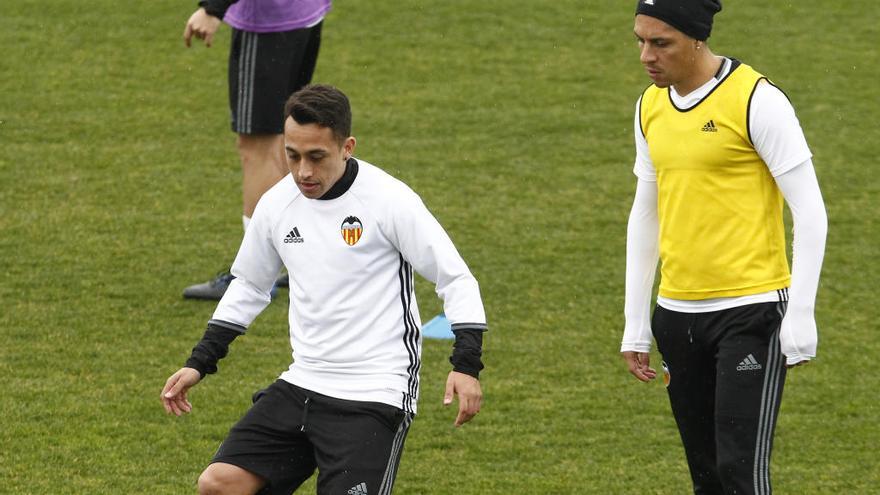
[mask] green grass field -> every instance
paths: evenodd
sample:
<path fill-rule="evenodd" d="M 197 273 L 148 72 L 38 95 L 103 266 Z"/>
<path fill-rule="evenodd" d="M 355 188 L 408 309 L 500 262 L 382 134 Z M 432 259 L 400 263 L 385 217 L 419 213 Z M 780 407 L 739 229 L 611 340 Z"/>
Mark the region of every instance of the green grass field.
<path fill-rule="evenodd" d="M 632 105 L 648 81 L 640 66 L 632 31 L 633 2 L 489 0 L 367 2 L 338 0 L 327 22 L 315 81 L 339 85 L 352 98 L 359 155 L 411 184 L 447 228 L 480 282 L 491 328 L 486 340 L 483 413 L 461 430 L 451 427 L 455 412 L 441 406 L 450 342 L 425 342 L 420 411 L 407 444 L 395 492 L 405 494 L 683 494 L 690 488 L 687 470 L 662 383 L 640 384 L 627 374 L 617 352 L 622 328 L 625 225 L 633 190 Z M 195 493 L 195 480 L 232 423 L 247 409 L 252 392 L 272 381 L 289 363 L 285 300 L 275 301 L 233 348 L 218 373 L 193 390 L 194 413 L 184 418 L 166 417 L 158 399 L 164 380 L 184 362 L 215 305 L 181 300 L 181 289 L 229 265 L 240 241 L 240 170 L 228 126 L 225 74 L 229 30 L 224 27 L 214 48 L 184 48 L 180 34 L 195 2 L 36 1 L 14 0 L 0 4 L 0 9 L 0 263 L 0 375 L 0 494 Z M 710 42 L 716 53 L 736 56 L 773 78 L 791 97 L 808 138 L 829 211 L 829 237 L 817 313 L 821 339 L 819 360 L 790 374 L 778 427 L 772 468 L 778 494 L 878 493 L 878 334 L 880 313 L 871 291 L 878 276 L 878 181 L 874 178 L 879 104 L 878 29 L 868 0 L 776 2 L 727 1 Z M 424 320 L 441 309 L 427 282 L 417 286 Z"/>

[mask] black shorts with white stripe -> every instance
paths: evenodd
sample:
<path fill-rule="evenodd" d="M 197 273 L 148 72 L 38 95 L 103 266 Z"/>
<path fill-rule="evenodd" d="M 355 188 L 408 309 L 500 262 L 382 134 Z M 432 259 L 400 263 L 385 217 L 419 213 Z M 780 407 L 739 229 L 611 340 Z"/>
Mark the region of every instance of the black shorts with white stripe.
<path fill-rule="evenodd" d="M 696 494 L 744 494 L 767 495 L 771 493 L 769 462 L 777 416 L 786 374 L 785 359 L 780 350 L 779 329 L 786 307 L 785 294 L 780 292 L 780 302 L 761 303 L 704 313 L 683 313 L 656 306 L 652 322 L 653 332 L 662 356 L 669 398 L 685 451 Z"/>
<path fill-rule="evenodd" d="M 317 60 L 321 37 L 321 23 L 314 26 L 290 31 L 270 33 L 257 33 L 233 29 L 228 68 L 229 100 L 233 132 L 241 134 L 281 134 L 283 130 L 283 108 L 288 96 L 310 83 Z"/>
<path fill-rule="evenodd" d="M 382 495 L 391 493 L 412 416 L 393 406 L 380 403 L 336 399 L 301 388 L 282 380 L 278 380 L 267 388 L 254 394 L 254 405 L 231 429 L 212 461 L 232 464 L 243 468 L 263 478 L 267 483 L 259 493 L 265 495 L 290 494 L 318 469 L 318 494 Z"/>

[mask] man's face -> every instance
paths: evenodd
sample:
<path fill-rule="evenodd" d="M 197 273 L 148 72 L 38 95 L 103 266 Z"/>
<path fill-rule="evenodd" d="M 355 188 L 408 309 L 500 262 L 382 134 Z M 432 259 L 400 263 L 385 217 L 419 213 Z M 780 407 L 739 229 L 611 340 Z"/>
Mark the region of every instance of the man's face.
<path fill-rule="evenodd" d="M 644 66 L 649 76 L 658 87 L 665 87 L 686 81 L 693 73 L 696 59 L 696 41 L 668 24 L 656 18 L 640 14 L 636 16 L 634 31 L 639 43 L 640 53 L 640 61 Z"/>
<path fill-rule="evenodd" d="M 335 137 L 331 128 L 312 123 L 301 125 L 288 116 L 285 123 L 284 143 L 288 166 L 293 178 L 303 195 L 311 199 L 317 199 L 324 195 L 343 175 L 346 167 L 346 161 L 352 154 L 355 144 L 355 139 L 349 136 L 341 145 Z"/>

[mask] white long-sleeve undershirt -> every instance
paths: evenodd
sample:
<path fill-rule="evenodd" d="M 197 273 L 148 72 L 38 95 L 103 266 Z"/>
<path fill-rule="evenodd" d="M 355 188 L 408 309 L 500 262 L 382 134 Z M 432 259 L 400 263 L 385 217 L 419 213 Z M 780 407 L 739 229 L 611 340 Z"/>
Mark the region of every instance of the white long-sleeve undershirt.
<path fill-rule="evenodd" d="M 815 300 L 824 252 L 827 229 L 827 218 L 821 193 L 806 143 L 793 109 L 784 94 L 772 85 L 762 81 L 753 96 L 750 126 L 756 150 L 768 166 L 792 213 L 794 233 L 791 289 L 789 293 L 789 307 L 782 324 L 779 341 L 790 365 L 816 356 L 817 333 L 814 315 Z M 635 125 L 637 157 L 633 172 L 639 177 L 627 229 L 627 256 L 625 314 L 626 321 L 621 351 L 649 352 L 651 346 L 650 303 L 659 254 L 656 176 L 639 123 L 639 108 L 637 103 Z M 702 312 L 718 307 L 727 308 L 758 302 L 762 295 L 697 301 L 664 301 L 676 304 L 675 311 Z M 673 100 L 681 109 L 695 104 L 717 84 L 716 79 L 683 98 L 673 93 Z"/>
<path fill-rule="evenodd" d="M 814 358 L 816 354 L 818 335 L 814 313 L 815 303 L 827 235 L 827 216 L 823 200 L 812 162 L 808 161 L 775 178 L 777 184 L 792 214 L 793 226 L 792 275 L 788 306 L 780 331 L 781 350 L 786 357 L 789 365 Z"/>
<path fill-rule="evenodd" d="M 651 298 L 659 255 L 659 225 L 657 209 L 658 190 L 656 182 L 638 179 L 633 203 L 629 218 L 627 229 L 625 294 L 624 312 L 625 316 L 625 328 L 621 347 L 621 351 L 650 352 L 652 337 L 650 311 Z"/>

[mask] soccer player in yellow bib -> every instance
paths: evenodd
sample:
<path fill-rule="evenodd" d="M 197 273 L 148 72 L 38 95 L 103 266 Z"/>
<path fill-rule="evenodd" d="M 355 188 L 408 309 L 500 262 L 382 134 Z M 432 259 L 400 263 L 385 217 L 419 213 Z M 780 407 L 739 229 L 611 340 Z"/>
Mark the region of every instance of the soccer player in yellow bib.
<path fill-rule="evenodd" d="M 713 54 L 707 44 L 715 14 L 721 10 L 720 0 L 638 0 L 634 29 L 642 63 L 653 82 L 638 100 L 635 117 L 637 187 L 627 229 L 625 327 L 621 351 L 632 375 L 645 382 L 657 377 L 648 360 L 653 337 L 663 358 L 664 379 L 685 451 L 695 494 L 771 494 L 769 462 L 775 425 L 787 368 L 807 362 L 816 356 L 817 338 L 814 307 L 825 244 L 827 218 L 810 151 L 788 98 L 765 77 L 741 61 Z M 783 199 L 791 211 L 794 225 L 793 264 L 789 272 L 782 215 Z M 662 268 L 656 307 L 651 318 L 651 296 L 658 259 Z"/>

